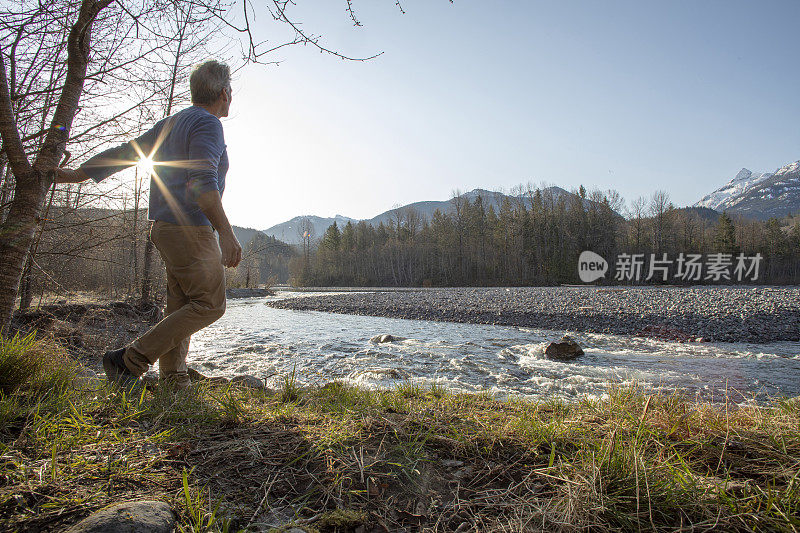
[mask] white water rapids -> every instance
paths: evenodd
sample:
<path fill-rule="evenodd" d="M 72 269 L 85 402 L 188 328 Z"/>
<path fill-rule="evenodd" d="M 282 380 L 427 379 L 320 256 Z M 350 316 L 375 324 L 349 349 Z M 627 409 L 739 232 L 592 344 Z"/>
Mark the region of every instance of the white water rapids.
<path fill-rule="evenodd" d="M 276 388 L 283 376 L 295 371 L 298 383 L 305 384 L 342 380 L 363 386 L 385 388 L 409 381 L 423 385 L 435 383 L 452 390 L 474 392 L 485 391 L 500 397 L 550 398 L 573 399 L 607 394 L 611 384 L 636 384 L 646 391 L 678 392 L 692 398 L 715 401 L 761 401 L 800 395 L 800 342 L 784 342 L 765 344 L 727 343 L 679 343 L 622 335 L 593 334 L 511 327 L 411 320 L 274 309 L 265 305 L 269 298 L 230 300 L 224 318 L 192 337 L 188 364 L 207 375 L 251 374 L 266 378 Z M 584 348 L 585 355 L 569 362 L 552 361 L 542 355 L 547 342 L 558 340 L 567 332 Z M 370 337 L 386 333 L 408 339 L 384 344 L 370 343 Z M 279 293 L 279 298 L 300 296 L 293 293 Z"/>

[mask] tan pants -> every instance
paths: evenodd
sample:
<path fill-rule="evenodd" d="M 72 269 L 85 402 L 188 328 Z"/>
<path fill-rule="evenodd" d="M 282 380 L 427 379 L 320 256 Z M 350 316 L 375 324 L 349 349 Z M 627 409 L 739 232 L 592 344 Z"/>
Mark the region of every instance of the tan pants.
<path fill-rule="evenodd" d="M 180 226 L 156 220 L 151 231 L 151 239 L 160 253 L 166 267 L 167 279 L 167 303 L 165 317 L 126 349 L 124 360 L 128 369 L 136 375 L 140 375 L 147 371 L 150 365 L 159 360 L 160 377 L 172 381 L 177 388 L 185 388 L 190 384 L 186 362 L 190 336 L 218 319 L 224 314 L 226 301 L 224 268 L 221 262 L 221 253 L 215 234 L 210 226 Z"/>

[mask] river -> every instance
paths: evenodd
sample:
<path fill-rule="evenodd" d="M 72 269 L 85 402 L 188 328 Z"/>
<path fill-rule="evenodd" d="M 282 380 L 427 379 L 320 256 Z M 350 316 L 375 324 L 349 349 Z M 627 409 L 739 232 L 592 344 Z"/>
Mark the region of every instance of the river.
<path fill-rule="evenodd" d="M 570 400 L 606 395 L 612 385 L 636 385 L 646 392 L 678 393 L 705 401 L 765 402 L 775 398 L 800 396 L 800 342 L 780 342 L 765 344 L 729 343 L 678 343 L 624 335 L 581 333 L 525 328 L 398 319 L 276 309 L 265 305 L 270 298 L 230 300 L 224 318 L 192 337 L 188 363 L 207 375 L 229 376 L 246 373 L 266 378 L 276 388 L 283 376 L 294 372 L 299 384 L 319 384 L 338 379 L 371 388 L 387 388 L 406 382 L 428 385 L 434 383 L 451 390 L 488 393 L 502 398 L 515 397 Z M 585 355 L 569 362 L 552 361 L 542 355 L 547 342 L 558 340 L 567 332 L 584 348 Z M 369 338 L 384 332 L 407 340 L 374 345 Z M 302 297 L 311 293 L 280 292 L 275 298 Z"/>

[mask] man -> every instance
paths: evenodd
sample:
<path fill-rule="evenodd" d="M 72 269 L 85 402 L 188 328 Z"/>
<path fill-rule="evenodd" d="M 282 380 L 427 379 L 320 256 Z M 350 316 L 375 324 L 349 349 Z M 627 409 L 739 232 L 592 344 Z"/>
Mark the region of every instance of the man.
<path fill-rule="evenodd" d="M 208 60 L 196 66 L 190 77 L 190 88 L 193 105 L 157 123 L 153 128 L 134 140 L 96 155 L 75 170 L 60 168 L 56 171 L 56 183 L 77 183 L 91 178 L 97 182 L 146 158 L 152 159 L 154 166 L 150 186 L 149 217 L 153 222 L 151 239 L 161 255 L 167 271 L 167 305 L 165 318 L 127 347 L 107 352 L 102 359 L 107 379 L 128 386 L 134 385 L 151 364 L 159 361 L 160 377 L 180 390 L 190 385 L 186 361 L 190 335 L 215 321 L 225 312 L 225 276 L 223 266 L 234 267 L 241 261 L 242 249 L 234 234 L 221 203 L 229 163 L 220 118 L 228 116 L 232 93 L 229 66 L 214 60 Z M 213 230 L 219 233 L 219 245 Z"/>

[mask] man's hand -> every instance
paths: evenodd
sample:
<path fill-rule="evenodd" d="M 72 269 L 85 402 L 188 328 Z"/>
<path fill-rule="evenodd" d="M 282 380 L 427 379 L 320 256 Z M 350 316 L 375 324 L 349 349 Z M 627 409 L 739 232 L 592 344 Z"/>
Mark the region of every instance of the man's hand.
<path fill-rule="evenodd" d="M 232 268 L 237 266 L 241 262 L 242 256 L 242 249 L 240 244 L 235 236 L 222 206 L 220 194 L 215 189 L 201 194 L 197 199 L 198 205 L 203 212 L 220 235 L 220 246 L 222 254 L 222 265 Z"/>
<path fill-rule="evenodd" d="M 232 231 L 227 235 L 220 234 L 220 244 L 222 255 L 222 264 L 227 267 L 234 268 L 241 262 L 242 256 L 242 248 Z"/>
<path fill-rule="evenodd" d="M 80 183 L 90 178 L 80 169 L 75 170 L 61 167 L 58 167 L 53 170 L 55 170 L 55 177 L 54 182 L 58 184 L 67 183 Z"/>

